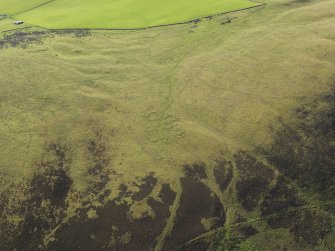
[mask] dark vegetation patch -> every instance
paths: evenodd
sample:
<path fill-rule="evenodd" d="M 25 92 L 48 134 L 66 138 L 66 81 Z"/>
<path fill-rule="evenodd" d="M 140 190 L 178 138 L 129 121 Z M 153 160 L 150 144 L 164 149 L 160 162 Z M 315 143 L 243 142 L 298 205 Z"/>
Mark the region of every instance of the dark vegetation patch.
<path fill-rule="evenodd" d="M 72 180 L 68 175 L 68 166 L 70 161 L 65 153 L 69 150 L 59 144 L 51 144 L 47 147 L 45 155 L 49 157 L 36 165 L 36 170 L 30 182 L 28 191 L 26 191 L 26 199 L 17 203 L 14 208 L 8 208 L 8 199 L 4 211 L 7 211 L 9 217 L 16 215 L 22 219 L 15 229 L 2 228 L 2 232 L 0 241 L 4 250 L 38 250 L 43 248 L 43 238 L 45 234 L 58 224 L 60 223 L 64 216 L 64 210 L 66 206 L 66 198 L 72 184 Z M 6 224 L 10 227 L 8 219 L 1 218 L 1 225 Z M 8 230 L 10 235 L 5 235 Z"/>
<path fill-rule="evenodd" d="M 126 185 L 121 185 L 119 196 L 114 200 L 109 200 L 108 197 L 111 191 L 108 186 L 111 176 L 116 174 L 112 168 L 107 146 L 102 132 L 96 132 L 94 137 L 86 142 L 86 157 L 88 161 L 87 172 L 84 176 L 88 186 L 84 192 L 79 192 L 72 190 L 72 181 L 68 174 L 71 162 L 69 149 L 59 144 L 49 144 L 43 156 L 43 160 L 36 164 L 36 171 L 30 181 L 26 184 L 27 188 L 18 190 L 26 192 L 23 200 L 13 201 L 14 193 L 10 191 L 0 195 L 0 209 L 2 209 L 0 225 L 0 250 L 117 250 L 153 250 L 170 214 L 170 207 L 174 202 L 176 194 L 168 184 L 163 184 L 159 196 L 159 200 L 149 197 L 147 201 L 148 205 L 152 210 L 153 216 L 146 213 L 135 219 L 131 218 L 130 205 L 122 198 L 132 196 Z M 157 180 L 151 174 L 143 180 L 143 184 L 135 198 L 141 199 L 149 196 Z M 67 199 L 71 190 L 71 196 L 80 203 L 75 216 L 67 220 L 66 211 L 68 207 Z M 21 216 L 21 221 L 17 225 L 9 220 L 14 216 Z"/>
<path fill-rule="evenodd" d="M 72 179 L 67 175 L 69 161 L 70 160 L 66 159 L 65 148 L 57 144 L 51 144 L 48 149 L 48 151 L 53 152 L 57 160 L 51 162 L 49 161 L 41 162 L 38 170 L 32 179 L 30 183 L 31 187 L 29 192 L 32 196 L 32 201 L 37 202 L 41 204 L 43 200 L 48 200 L 53 205 L 60 206 L 64 207 L 66 197 L 70 189 L 72 184 Z"/>
<path fill-rule="evenodd" d="M 329 95 L 325 95 L 313 101 L 298 108 L 295 114 L 300 122 L 295 128 L 280 120 L 281 128 L 275 132 L 274 142 L 270 150 L 265 151 L 269 161 L 273 163 L 283 174 L 296 182 L 301 187 L 317 193 L 320 199 L 327 203 L 335 201 L 335 112 L 335 89 Z M 334 212 L 334 203 L 331 203 L 324 207 Z"/>
<path fill-rule="evenodd" d="M 265 217 L 268 224 L 272 229 L 283 228 L 288 228 L 292 227 L 298 216 L 300 212 L 294 211 L 289 211 L 290 209 L 294 209 L 305 204 L 299 197 L 297 192 L 294 186 L 283 176 L 279 176 L 276 184 L 265 197 L 261 205 L 260 211 L 262 216 Z"/>
<path fill-rule="evenodd" d="M 68 223 L 64 224 L 56 231 L 55 235 L 56 241 L 50 243 L 48 249 L 52 250 L 115 250 L 115 243 L 119 241 L 122 237 L 122 234 L 115 234 L 120 231 L 117 226 L 123 226 L 127 225 L 127 213 L 129 209 L 129 206 L 124 204 L 118 206 L 113 200 L 101 208 L 96 209 L 97 218 L 89 219 L 87 215 L 88 209 L 82 209 L 77 213 L 77 217 L 71 219 Z"/>
<path fill-rule="evenodd" d="M 48 147 L 48 151 L 56 158 L 50 161 L 42 161 L 37 170 L 30 183 L 29 198 L 25 206 L 24 220 L 21 228 L 21 232 L 17 240 L 17 244 L 16 245 L 19 250 L 35 250 L 42 246 L 44 234 L 60 223 L 60 222 L 64 216 L 65 199 L 72 185 L 72 179 L 67 175 L 68 169 L 69 159 L 67 159 L 66 153 L 67 149 L 57 144 L 52 144 Z"/>
<path fill-rule="evenodd" d="M 254 227 L 248 224 L 243 224 L 237 227 L 237 229 L 238 233 L 240 234 L 242 238 L 249 237 L 250 237 L 258 233 L 259 233 Z"/>
<path fill-rule="evenodd" d="M 256 208 L 260 201 L 264 192 L 269 188 L 269 182 L 267 179 L 260 177 L 252 177 L 252 178 L 244 180 L 239 180 L 236 184 L 237 193 L 237 197 L 239 201 L 246 210 L 251 211 Z"/>
<path fill-rule="evenodd" d="M 15 238 L 20 234 L 20 230 L 18 225 L 10 219 L 13 215 L 17 215 L 21 216 L 23 213 L 23 207 L 18 205 L 22 204 L 21 200 L 16 197 L 15 194 L 13 196 L 14 191 L 18 191 L 24 189 L 18 185 L 10 184 L 7 190 L 3 191 L 0 195 L 0 250 L 15 250 L 16 246 L 15 245 Z"/>
<path fill-rule="evenodd" d="M 285 226 L 289 225 L 292 219 L 290 218 L 289 214 L 279 214 L 276 216 L 273 214 L 284 212 L 290 209 L 298 207 L 304 205 L 304 202 L 300 199 L 296 190 L 294 186 L 283 176 L 279 176 L 276 184 L 269 192 L 265 197 L 261 205 L 261 213 L 263 217 L 274 215 L 274 216 L 268 219 L 268 223 L 271 227 L 276 228 Z"/>
<path fill-rule="evenodd" d="M 11 47 L 16 47 L 27 48 L 28 45 L 33 44 L 41 44 L 43 39 L 47 36 L 57 36 L 55 35 L 62 36 L 74 36 L 78 38 L 80 38 L 89 35 L 89 31 L 87 30 L 56 30 L 52 31 L 46 30 L 48 31 L 34 31 L 30 32 L 20 31 L 12 32 L 4 36 L 0 41 L 0 49 L 3 49 Z"/>
<path fill-rule="evenodd" d="M 257 229 L 255 229 L 250 223 L 249 224 L 245 218 L 239 215 L 238 214 L 236 218 L 234 221 L 234 225 L 231 229 L 231 238 L 237 239 L 250 237 L 258 233 L 259 233 Z"/>
<path fill-rule="evenodd" d="M 232 162 L 224 159 L 221 159 L 216 161 L 216 165 L 214 169 L 214 173 L 216 181 L 219 186 L 221 191 L 223 192 L 226 190 L 230 183 L 233 177 L 233 169 Z"/>
<path fill-rule="evenodd" d="M 288 179 L 283 176 L 279 176 L 276 184 L 267 195 L 261 205 L 261 214 L 266 220 L 268 224 L 272 229 L 283 228 L 288 228 L 299 244 L 313 246 L 317 245 L 319 240 L 323 238 L 330 229 L 331 219 L 329 214 L 318 210 L 313 210 L 306 208 L 306 204 L 299 196 L 294 186 Z"/>
<path fill-rule="evenodd" d="M 243 151 L 238 151 L 234 156 L 235 162 L 241 178 L 243 179 L 247 179 L 251 177 L 264 177 L 268 179 L 273 179 L 274 177 L 274 173 L 272 169 L 260 162 L 255 158 L 249 154 Z"/>
<path fill-rule="evenodd" d="M 283 174 L 278 177 L 276 185 L 271 189 L 261 205 L 261 210 L 262 216 L 265 216 L 268 224 L 271 228 L 288 228 L 299 244 L 312 247 L 317 245 L 321 239 L 323 239 L 330 230 L 330 226 L 332 220 L 330 215 L 334 213 L 335 187 L 335 99 L 335 91 L 333 90 L 330 94 L 322 96 L 311 102 L 307 103 L 296 109 L 295 114 L 298 122 L 295 126 L 285 123 L 282 119 L 278 121 L 280 126 L 275 132 L 274 141 L 270 150 L 263 150 L 268 159 Z M 308 209 L 306 202 L 299 197 L 295 186 L 302 188 L 303 191 L 311 192 L 319 197 L 314 201 L 320 202 L 320 208 L 316 209 Z"/>
<path fill-rule="evenodd" d="M 110 179 L 109 175 L 113 172 L 111 168 L 111 160 L 106 151 L 107 150 L 106 146 L 101 138 L 103 136 L 99 135 L 97 139 L 92 139 L 89 141 L 87 143 L 88 158 L 92 164 L 88 168 L 88 175 L 89 179 L 88 181 L 89 187 L 87 192 L 96 195 L 100 193 L 104 190 Z"/>
<path fill-rule="evenodd" d="M 175 194 L 167 184 L 161 191 L 161 199 L 168 198 L 171 204 L 160 202 L 150 197 L 148 199 L 148 204 L 153 210 L 155 214 L 154 218 L 144 216 L 137 220 L 129 220 L 130 205 L 124 203 L 118 204 L 114 201 L 110 201 L 104 206 L 96 209 L 97 217 L 92 219 L 87 219 L 87 209 L 81 210 L 78 217 L 71 219 L 69 223 L 58 229 L 55 236 L 56 240 L 49 247 L 50 250 L 153 250 L 156 244 L 156 240 L 162 231 L 164 227 L 166 220 L 170 216 L 169 208 L 172 204 L 174 200 Z"/>
<path fill-rule="evenodd" d="M 242 151 L 238 151 L 234 156 L 237 169 L 239 173 L 240 179 L 236 182 L 237 197 L 239 201 L 246 210 L 251 211 L 257 207 L 263 195 L 269 190 L 271 181 L 274 179 L 274 174 L 273 170 L 260 162 L 250 155 Z"/>
<path fill-rule="evenodd" d="M 331 227 L 331 219 L 329 215 L 318 210 L 305 210 L 298 214 L 295 220 L 293 225 L 290 229 L 290 231 L 294 236 L 297 242 L 301 242 L 310 246 L 314 246 L 318 244 L 319 240 L 323 238 L 330 229 Z"/>
<path fill-rule="evenodd" d="M 170 205 L 172 205 L 174 201 L 176 196 L 176 192 L 172 191 L 169 185 L 169 184 L 166 183 L 162 185 L 162 188 L 159 194 L 159 196 L 165 204 Z"/>
<path fill-rule="evenodd" d="M 1 225 L 6 224 L 9 226 L 3 231 L 10 234 L 1 234 L 1 250 L 45 250 L 44 243 L 44 239 L 56 226 L 62 228 L 66 215 L 67 205 L 66 200 L 71 189 L 72 181 L 68 174 L 71 162 L 69 149 L 59 144 L 53 143 L 47 146 L 42 160 L 36 164 L 35 172 L 31 179 L 28 183 L 25 192 L 23 201 L 19 201 L 14 208 L 8 208 L 4 210 L 8 212 L 8 218 L 12 216 L 18 216 L 23 218 L 16 228 L 15 234 L 9 227 L 12 227 L 8 219 L 1 219 Z M 97 206 L 97 201 L 102 202 L 108 197 L 110 191 L 106 186 L 110 180 L 109 176 L 111 175 L 110 162 L 104 142 L 101 134 L 97 133 L 95 138 L 88 141 L 86 145 L 87 153 L 87 158 L 90 164 L 87 168 L 87 182 L 88 186 L 87 190 L 76 195 L 76 199 L 82 204 L 78 211 L 79 215 L 83 210 L 91 210 L 93 202 Z M 75 194 L 76 190 L 71 192 Z"/>
<path fill-rule="evenodd" d="M 297 242 L 303 245 L 308 245 L 313 246 L 317 244 L 319 240 L 323 238 L 330 227 L 331 220 L 329 215 L 319 210 L 313 210 L 302 207 L 305 203 L 298 195 L 298 194 L 292 183 L 288 181 L 288 179 L 283 176 L 279 176 L 276 184 L 264 199 L 263 203 L 261 205 L 261 212 L 263 217 L 265 217 L 268 224 L 272 229 L 281 228 L 288 228 L 295 238 Z"/>
<path fill-rule="evenodd" d="M 31 33 L 21 32 L 15 32 L 15 33 L 7 35 L 4 36 L 0 41 L 0 49 L 2 49 L 10 47 L 20 47 L 25 48 L 30 44 L 41 44 L 43 36 L 45 36 L 46 32 L 35 32 Z"/>
<path fill-rule="evenodd" d="M 187 165 L 184 167 L 184 171 L 185 175 L 190 177 L 194 179 L 206 179 L 207 177 L 206 169 L 204 164 L 195 164 L 193 165 Z"/>
<path fill-rule="evenodd" d="M 122 198 L 128 197 L 132 194 L 130 193 L 132 192 L 128 191 L 128 187 L 124 184 L 121 184 L 119 187 L 119 194 L 117 198 L 119 201 L 123 199 Z"/>
<path fill-rule="evenodd" d="M 150 174 L 150 175 L 146 177 L 142 180 L 143 184 L 139 187 L 140 191 L 136 193 L 133 194 L 132 198 L 133 200 L 138 201 L 142 200 L 150 194 L 155 186 L 157 182 L 157 180 L 154 176 L 153 178 L 153 174 Z"/>
<path fill-rule="evenodd" d="M 189 241 L 207 231 L 202 223 L 203 219 L 214 219 L 214 223 L 210 228 L 211 230 L 224 225 L 225 217 L 224 209 L 218 197 L 212 193 L 210 189 L 201 182 L 202 179 L 207 177 L 204 166 L 198 164 L 194 165 L 188 165 L 184 167 L 185 177 L 181 178 L 182 193 L 181 195 L 179 207 L 177 211 L 175 222 L 171 234 L 167 239 L 163 250 L 175 250 L 179 247 L 182 249 Z"/>
<path fill-rule="evenodd" d="M 80 38 L 85 37 L 90 35 L 90 33 L 89 29 L 65 29 L 61 30 L 51 30 L 50 32 L 53 34 L 63 36 L 73 36 L 77 38 Z"/>

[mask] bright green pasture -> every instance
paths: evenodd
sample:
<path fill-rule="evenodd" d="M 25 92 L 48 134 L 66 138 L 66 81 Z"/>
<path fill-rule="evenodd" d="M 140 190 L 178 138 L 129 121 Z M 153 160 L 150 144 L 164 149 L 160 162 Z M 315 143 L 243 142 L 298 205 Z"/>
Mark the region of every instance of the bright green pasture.
<path fill-rule="evenodd" d="M 49 1 L 45 0 L 0 0 L 0 14 L 5 14 L 9 15 L 16 14 L 21 12 L 26 11 L 30 9 L 40 5 Z"/>
<path fill-rule="evenodd" d="M 239 9 L 253 6 L 257 4 L 248 0 L 167 0 L 98 0 L 94 1 L 90 0 L 55 0 L 55 1 L 36 9 L 20 14 L 17 18 L 33 24 L 49 28 L 139 28 L 187 21 L 200 17 Z"/>

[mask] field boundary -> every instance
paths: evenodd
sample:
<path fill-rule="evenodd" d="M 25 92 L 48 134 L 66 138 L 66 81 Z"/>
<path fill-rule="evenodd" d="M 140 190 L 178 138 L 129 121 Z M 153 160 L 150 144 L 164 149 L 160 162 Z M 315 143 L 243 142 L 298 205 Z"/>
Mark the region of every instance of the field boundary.
<path fill-rule="evenodd" d="M 29 9 L 24 10 L 14 14 L 8 16 L 13 17 L 14 17 L 14 16 L 22 14 L 33 10 L 39 8 L 43 6 L 51 3 L 57 1 L 55 0 L 50 0 L 48 1 L 43 3 L 36 6 L 32 7 Z"/>

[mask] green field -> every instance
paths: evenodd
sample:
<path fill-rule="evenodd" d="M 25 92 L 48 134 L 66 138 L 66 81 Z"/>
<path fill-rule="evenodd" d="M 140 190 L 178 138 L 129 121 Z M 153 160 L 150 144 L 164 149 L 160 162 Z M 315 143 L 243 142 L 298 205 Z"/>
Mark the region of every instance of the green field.
<path fill-rule="evenodd" d="M 196 0 L 192 1 L 186 0 L 148 0 L 144 1 L 140 0 L 126 0 L 122 1 L 112 0 L 99 0 L 95 1 L 87 0 L 75 0 L 71 1 L 65 0 L 57 0 L 38 8 L 24 13 L 15 17 L 33 24 L 48 28 L 140 28 L 182 22 L 189 21 L 201 17 L 254 6 L 260 4 L 247 0 Z M 4 10 L 10 4 L 4 1 Z M 22 1 L 16 5 L 22 4 L 27 5 L 27 1 Z"/>
<path fill-rule="evenodd" d="M 15 14 L 29 10 L 46 2 L 48 2 L 45 0 L 31 0 L 27 1 L 19 0 L 10 0 L 12 1 L 4 0 L 0 0 L 0 14 L 12 15 Z"/>
<path fill-rule="evenodd" d="M 51 251 L 107 251 L 112 250 L 147 251 L 182 251 L 186 250 L 223 251 L 331 251 L 335 249 L 335 0 L 265 0 L 265 6 L 203 19 L 197 22 L 140 30 L 51 30 L 38 26 L 70 28 L 101 25 L 103 13 L 95 18 L 93 12 L 117 2 L 112 0 L 102 6 L 96 1 L 57 1 L 15 17 L 27 22 L 21 26 L 13 25 L 13 17 L 3 17 L 0 24 L 0 251 Z M 13 14 L 25 11 L 39 5 L 40 1 L 0 1 L 1 13 Z M 154 22 L 182 17 L 186 20 L 197 15 L 192 11 L 177 12 L 181 9 L 176 7 L 177 11 L 167 18 L 161 15 Z M 117 20 L 126 24 L 137 24 L 131 16 Z M 68 20 L 70 12 L 76 12 L 81 19 Z M 211 14 L 223 11 L 213 3 Z M 151 21 L 142 19 L 140 26 L 151 25 Z"/>

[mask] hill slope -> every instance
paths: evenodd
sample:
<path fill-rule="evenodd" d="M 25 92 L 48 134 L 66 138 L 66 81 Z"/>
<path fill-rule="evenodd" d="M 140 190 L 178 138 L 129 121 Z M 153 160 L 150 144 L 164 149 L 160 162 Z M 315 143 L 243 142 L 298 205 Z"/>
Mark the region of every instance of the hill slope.
<path fill-rule="evenodd" d="M 291 251 L 335 250 L 335 154 L 335 32 L 335 2 L 331 0 L 269 0 L 265 7 L 218 16 L 195 23 L 136 31 L 106 31 L 68 30 L 52 31 L 38 27 L 20 27 L 10 31 L 3 24 L 9 20 L 0 20 L 0 85 L 0 250 L 70 250 L 132 250 L 136 251 L 159 250 L 287 250 Z"/>

